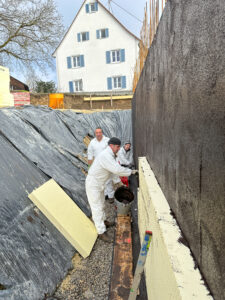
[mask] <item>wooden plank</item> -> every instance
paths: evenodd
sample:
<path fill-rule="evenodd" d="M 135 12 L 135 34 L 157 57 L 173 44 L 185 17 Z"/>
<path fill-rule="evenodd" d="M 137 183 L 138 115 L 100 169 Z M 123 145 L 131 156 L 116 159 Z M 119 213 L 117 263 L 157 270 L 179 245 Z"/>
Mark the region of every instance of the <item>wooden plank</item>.
<path fill-rule="evenodd" d="M 132 254 L 132 250 L 131 227 L 131 221 L 130 216 L 126 216 L 118 215 L 117 220 L 116 236 L 115 241 L 113 262 L 111 283 L 109 299 L 112 300 L 127 300 L 129 296 L 133 278 L 132 269 L 132 263 L 133 259 Z"/>
<path fill-rule="evenodd" d="M 97 232 L 95 227 L 93 223 L 80 209 L 74 202 L 53 179 L 51 179 L 37 189 L 36 189 L 28 196 L 30 199 L 64 236 L 85 259 L 89 255 L 92 249 L 97 238 Z"/>
<path fill-rule="evenodd" d="M 119 96 L 107 96 L 91 97 L 92 98 L 88 97 L 84 97 L 83 100 L 86 101 L 100 101 L 111 100 L 109 101 L 114 100 L 125 100 L 132 99 L 133 97 L 133 95 L 123 95 Z"/>

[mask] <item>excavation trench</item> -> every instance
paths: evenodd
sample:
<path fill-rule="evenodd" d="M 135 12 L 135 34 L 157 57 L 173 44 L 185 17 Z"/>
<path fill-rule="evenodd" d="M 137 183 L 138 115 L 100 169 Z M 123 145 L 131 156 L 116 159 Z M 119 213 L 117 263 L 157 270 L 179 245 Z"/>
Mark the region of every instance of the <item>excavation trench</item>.
<path fill-rule="evenodd" d="M 98 112 L 91 114 L 78 114 L 72 111 L 59 111 L 50 109 L 46 107 L 38 107 L 28 106 L 21 109 L 9 108 L 0 109 L 0 192 L 0 209 L 1 213 L 0 224 L 0 267 L 1 271 L 0 278 L 1 287 L 0 292 L 0 299 L 14 299 L 18 300 L 31 299 L 45 299 L 51 297 L 60 297 L 61 287 L 56 289 L 66 275 L 77 269 L 72 267 L 77 258 L 76 251 L 49 221 L 33 204 L 28 197 L 31 192 L 52 178 L 57 182 L 86 215 L 90 217 L 90 210 L 84 189 L 85 175 L 87 171 L 87 165 L 85 161 L 85 154 L 87 146 L 83 141 L 94 135 L 95 128 L 100 126 L 106 136 L 118 136 L 124 142 L 131 139 L 131 111 Z M 103 245 L 101 241 L 97 241 L 90 257 L 85 262 L 87 269 L 86 275 L 82 275 L 78 280 L 86 282 L 86 290 L 82 290 L 85 299 L 94 299 L 92 293 L 98 291 L 97 299 L 105 299 L 108 290 L 111 268 L 112 245 Z M 114 209 L 110 205 L 108 209 L 109 216 L 113 217 Z M 77 282 L 74 287 L 78 296 L 81 288 Z M 78 265 L 80 268 L 84 266 L 81 260 Z M 98 284 L 94 288 L 94 280 Z M 62 299 L 70 299 L 68 295 Z"/>

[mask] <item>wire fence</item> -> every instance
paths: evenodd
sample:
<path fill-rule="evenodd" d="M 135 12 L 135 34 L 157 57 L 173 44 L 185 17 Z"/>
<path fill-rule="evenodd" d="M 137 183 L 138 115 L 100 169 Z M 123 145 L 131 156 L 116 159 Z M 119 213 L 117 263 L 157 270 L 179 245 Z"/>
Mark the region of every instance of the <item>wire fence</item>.
<path fill-rule="evenodd" d="M 133 85 L 133 92 L 135 91 L 138 81 L 145 63 L 146 58 L 148 53 L 148 50 L 151 45 L 155 35 L 159 22 L 159 17 L 162 13 L 164 8 L 167 1 L 168 0 L 149 0 L 149 12 L 148 10 L 147 1 L 144 10 L 144 18 L 142 27 L 140 32 L 139 53 L 139 57 L 137 58 L 134 70 Z"/>

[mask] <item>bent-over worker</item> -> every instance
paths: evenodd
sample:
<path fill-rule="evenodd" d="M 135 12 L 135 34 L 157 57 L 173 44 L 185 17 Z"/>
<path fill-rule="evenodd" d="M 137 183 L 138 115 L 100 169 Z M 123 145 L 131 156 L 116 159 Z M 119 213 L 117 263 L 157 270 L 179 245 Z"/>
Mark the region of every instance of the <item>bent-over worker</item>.
<path fill-rule="evenodd" d="M 106 232 L 106 226 L 111 226 L 110 222 L 106 221 L 104 206 L 105 206 L 104 191 L 105 184 L 110 177 L 114 174 L 118 176 L 117 176 L 113 176 L 113 181 L 116 185 L 117 182 L 121 180 L 117 177 L 120 176 L 130 176 L 133 172 L 134 174 L 138 171 L 134 170 L 132 171 L 131 169 L 120 166 L 116 160 L 116 153 L 120 150 L 121 141 L 117 138 L 114 137 L 109 140 L 107 148 L 100 153 L 96 158 L 90 168 L 86 180 L 86 190 L 88 201 L 90 205 L 92 213 L 92 217 L 96 227 L 99 237 L 103 240 L 107 242 L 112 242 Z"/>

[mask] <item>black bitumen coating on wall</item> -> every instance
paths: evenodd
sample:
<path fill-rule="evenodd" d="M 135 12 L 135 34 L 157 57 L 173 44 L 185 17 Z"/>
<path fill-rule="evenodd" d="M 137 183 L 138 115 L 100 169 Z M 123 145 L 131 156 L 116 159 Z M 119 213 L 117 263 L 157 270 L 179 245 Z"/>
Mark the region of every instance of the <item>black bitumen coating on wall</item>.
<path fill-rule="evenodd" d="M 52 293 L 71 267 L 71 259 L 76 251 L 62 235 L 34 205 L 28 198 L 28 194 L 51 178 L 55 180 L 86 214 L 91 215 L 85 192 L 85 176 L 81 170 L 87 170 L 87 164 L 83 162 L 82 157 L 87 149 L 83 142 L 83 138 L 88 135 L 94 136 L 95 127 L 102 127 L 104 134 L 109 137 L 116 136 L 121 139 L 122 143 L 131 138 L 131 111 L 124 111 L 102 112 L 90 114 L 80 114 L 70 111 L 59 111 L 44 107 L 36 107 L 28 106 L 21 109 L 10 108 L 0 109 L 0 299 L 25 300 L 43 299 Z"/>
<path fill-rule="evenodd" d="M 133 127 L 135 158 L 139 156 L 146 156 L 169 203 L 177 219 L 215 299 L 220 300 L 225 299 L 225 258 L 224 254 L 225 244 L 225 236 L 224 232 L 225 224 L 225 8 L 224 1 L 198 0 L 168 0 L 155 37 L 150 50 L 134 96 L 133 105 Z"/>

